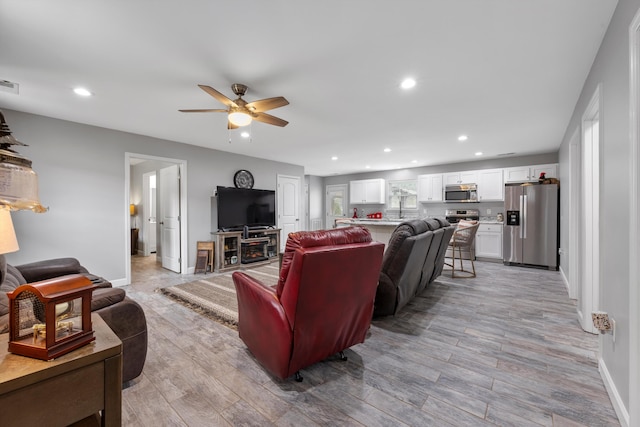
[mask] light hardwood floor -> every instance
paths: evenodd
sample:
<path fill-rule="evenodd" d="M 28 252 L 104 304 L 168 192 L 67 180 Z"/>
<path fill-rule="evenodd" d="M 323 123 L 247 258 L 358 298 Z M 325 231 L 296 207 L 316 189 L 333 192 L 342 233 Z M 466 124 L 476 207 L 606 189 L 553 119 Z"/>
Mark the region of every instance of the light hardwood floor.
<path fill-rule="evenodd" d="M 133 284 L 127 287 L 128 294 L 145 308 L 149 332 L 148 354 L 143 374 L 123 389 L 123 426 L 160 426 L 275 425 L 282 426 L 351 425 L 474 426 L 478 425 L 547 426 L 599 426 L 620 425 L 597 369 L 598 338 L 579 329 L 574 302 L 569 300 L 559 273 L 477 261 L 477 279 L 440 278 L 396 316 L 374 320 L 367 341 L 346 351 L 347 363 L 333 358 L 303 370 L 304 382 L 281 381 L 268 375 L 249 353 L 235 331 L 198 314 L 156 292 L 158 288 L 192 280 L 203 275 L 179 275 L 160 269 L 151 258 L 132 257 Z"/>

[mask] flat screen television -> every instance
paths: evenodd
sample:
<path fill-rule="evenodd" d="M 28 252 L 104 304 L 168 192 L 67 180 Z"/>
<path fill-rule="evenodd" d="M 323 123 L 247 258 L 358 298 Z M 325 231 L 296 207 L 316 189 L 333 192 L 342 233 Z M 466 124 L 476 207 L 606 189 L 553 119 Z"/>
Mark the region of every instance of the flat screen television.
<path fill-rule="evenodd" d="M 251 228 L 255 228 L 271 226 L 275 226 L 275 191 L 271 190 L 244 189 L 239 188 L 217 186 L 217 205 L 218 229 L 223 230 L 241 230 L 245 225 Z"/>

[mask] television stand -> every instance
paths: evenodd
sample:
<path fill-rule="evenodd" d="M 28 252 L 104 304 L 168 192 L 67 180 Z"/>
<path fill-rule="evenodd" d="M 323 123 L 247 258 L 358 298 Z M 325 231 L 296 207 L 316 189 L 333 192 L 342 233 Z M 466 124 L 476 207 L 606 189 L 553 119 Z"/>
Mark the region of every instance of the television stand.
<path fill-rule="evenodd" d="M 280 229 L 249 229 L 245 238 L 243 230 L 233 231 L 219 231 L 211 233 L 215 242 L 216 250 L 214 251 L 215 263 L 215 272 L 221 272 L 238 269 L 247 264 L 265 263 L 269 263 L 279 258 L 280 242 Z"/>

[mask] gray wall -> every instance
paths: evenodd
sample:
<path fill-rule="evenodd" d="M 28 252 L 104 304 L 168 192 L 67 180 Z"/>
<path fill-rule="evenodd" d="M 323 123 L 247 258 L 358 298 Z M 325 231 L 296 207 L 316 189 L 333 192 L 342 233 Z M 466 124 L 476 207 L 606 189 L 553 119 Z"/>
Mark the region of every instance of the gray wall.
<path fill-rule="evenodd" d="M 18 152 L 33 161 L 33 168 L 39 175 L 41 204 L 50 208 L 49 212 L 41 214 L 25 211 L 14 212 L 12 217 L 20 247 L 19 251 L 6 256 L 9 263 L 16 264 L 63 256 L 77 257 L 90 271 L 114 281 L 125 279 L 128 258 L 125 241 L 131 237 L 127 224 L 129 200 L 125 200 L 125 152 L 187 161 L 188 205 L 188 265 L 195 266 L 196 240 L 210 240 L 212 228 L 211 196 L 216 185 L 232 186 L 234 172 L 241 168 L 250 170 L 254 174 L 256 188 L 276 190 L 277 174 L 304 177 L 304 167 L 234 154 L 153 138 L 3 109 L 7 121 L 15 137 L 30 146 L 20 148 Z"/>
<path fill-rule="evenodd" d="M 614 345 L 611 334 L 602 336 L 601 356 L 624 405 L 629 411 L 629 351 L 629 310 L 630 286 L 635 285 L 629 282 L 629 269 L 627 257 L 629 242 L 628 230 L 630 207 L 628 198 L 630 173 L 629 102 L 629 26 L 640 5 L 640 0 L 620 0 L 597 56 L 581 93 L 561 147 L 561 171 L 568 166 L 570 141 L 575 129 L 580 127 L 582 116 L 598 85 L 602 84 L 600 118 L 600 268 L 600 309 L 609 313 L 616 321 L 616 341 Z M 568 218 L 564 218 L 562 226 L 566 227 Z"/>
<path fill-rule="evenodd" d="M 311 221 L 315 219 L 321 219 L 323 224 L 325 219 L 324 198 L 325 191 L 324 188 L 324 180 L 322 177 L 314 176 L 307 176 L 308 194 L 308 203 L 309 207 L 308 212 L 308 220 Z"/>

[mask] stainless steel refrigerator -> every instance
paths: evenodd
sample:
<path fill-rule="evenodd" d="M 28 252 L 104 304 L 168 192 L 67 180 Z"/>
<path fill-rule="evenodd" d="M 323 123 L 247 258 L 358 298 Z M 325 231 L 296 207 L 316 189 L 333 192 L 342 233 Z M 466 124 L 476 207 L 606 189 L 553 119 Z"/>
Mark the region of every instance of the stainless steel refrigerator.
<path fill-rule="evenodd" d="M 546 267 L 554 270 L 558 270 L 558 242 L 559 218 L 558 211 L 559 201 L 557 184 L 528 184 L 506 184 L 505 189 L 505 220 L 503 228 L 503 259 L 505 264 L 513 264 Z"/>

